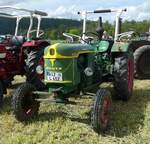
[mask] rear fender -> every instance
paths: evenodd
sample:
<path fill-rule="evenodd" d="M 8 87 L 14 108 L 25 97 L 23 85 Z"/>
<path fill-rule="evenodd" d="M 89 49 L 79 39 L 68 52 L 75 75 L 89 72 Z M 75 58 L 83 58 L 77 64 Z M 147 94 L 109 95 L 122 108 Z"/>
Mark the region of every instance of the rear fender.
<path fill-rule="evenodd" d="M 51 44 L 47 41 L 41 40 L 31 40 L 33 41 L 28 41 L 24 43 L 22 47 L 25 48 L 30 48 L 35 49 L 43 47 L 41 48 L 46 47 Z"/>

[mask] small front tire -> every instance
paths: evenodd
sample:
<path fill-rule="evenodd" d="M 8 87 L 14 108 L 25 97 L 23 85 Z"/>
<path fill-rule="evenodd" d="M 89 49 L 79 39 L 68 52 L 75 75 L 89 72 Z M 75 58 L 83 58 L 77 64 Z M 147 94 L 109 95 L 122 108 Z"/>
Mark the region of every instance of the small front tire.
<path fill-rule="evenodd" d="M 15 116 L 18 121 L 26 121 L 32 118 L 38 114 L 39 107 L 40 105 L 38 101 L 36 101 L 37 95 L 33 94 L 32 92 L 36 90 L 34 86 L 28 83 L 26 83 L 22 84 L 19 88 L 18 87 L 14 94 L 12 100 L 12 106 L 14 113 Z"/>
<path fill-rule="evenodd" d="M 92 128 L 93 128 L 95 132 L 100 133 L 100 132 L 104 132 L 108 129 L 110 122 L 111 106 L 111 101 L 110 92 L 104 89 L 101 89 L 97 91 L 95 98 L 94 104 L 91 115 L 91 120 Z"/>

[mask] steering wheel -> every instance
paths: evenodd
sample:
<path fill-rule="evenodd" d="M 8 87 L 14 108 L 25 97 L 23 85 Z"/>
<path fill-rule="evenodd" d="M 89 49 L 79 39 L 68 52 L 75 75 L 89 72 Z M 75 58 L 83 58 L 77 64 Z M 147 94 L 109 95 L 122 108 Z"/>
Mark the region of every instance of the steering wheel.
<path fill-rule="evenodd" d="M 129 31 L 127 32 L 123 32 L 125 33 L 118 34 L 118 37 L 119 41 L 120 41 L 126 37 L 128 38 L 126 39 L 130 39 L 131 37 L 136 35 L 137 33 L 134 31 Z"/>
<path fill-rule="evenodd" d="M 6 34 L 8 35 L 0 36 L 0 43 L 4 43 L 8 44 L 9 43 L 11 38 L 12 38 L 12 35 Z"/>
<path fill-rule="evenodd" d="M 67 37 L 66 38 L 70 40 L 71 43 L 72 41 L 72 44 L 75 40 L 76 39 L 80 40 L 82 38 L 79 36 L 74 34 L 68 33 L 63 33 L 63 36 Z"/>
<path fill-rule="evenodd" d="M 44 35 L 44 31 L 42 29 L 41 31 L 40 29 L 38 38 L 42 37 Z M 37 29 L 33 29 L 35 30 L 31 30 L 29 33 L 31 34 L 37 32 Z"/>

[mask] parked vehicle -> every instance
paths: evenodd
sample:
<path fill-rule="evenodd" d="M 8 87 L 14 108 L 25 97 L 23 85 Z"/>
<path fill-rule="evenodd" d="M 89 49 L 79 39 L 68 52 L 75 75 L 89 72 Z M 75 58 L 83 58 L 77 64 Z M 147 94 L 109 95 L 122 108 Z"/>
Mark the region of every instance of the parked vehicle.
<path fill-rule="evenodd" d="M 43 68 L 43 59 L 42 57 L 44 52 L 44 48 L 50 44 L 49 42 L 40 38 L 43 34 L 43 30 L 41 33 L 40 29 L 40 25 L 42 16 L 46 16 L 48 15 L 44 12 L 39 11 L 35 10 L 35 11 L 8 6 L 0 6 L 0 11 L 4 11 L 7 10 L 12 11 L 23 12 L 26 14 L 24 15 L 12 15 L 4 13 L 4 12 L 0 14 L 1 17 L 5 17 L 13 19 L 16 19 L 16 23 L 15 34 L 13 35 L 1 35 L 0 38 L 0 105 L 2 104 L 3 98 L 3 94 L 7 94 L 7 88 L 11 83 L 12 80 L 15 75 L 26 75 L 27 77 L 27 81 L 33 83 L 38 88 L 44 87 L 44 83 L 42 82 L 40 77 L 44 76 L 40 74 L 40 72 Z M 30 24 L 27 32 L 27 36 L 20 36 L 18 32 L 20 21 L 24 18 L 29 18 L 30 20 Z M 32 29 L 33 23 L 33 19 L 34 17 L 39 19 L 38 20 L 37 29 L 33 31 Z M 30 35 L 34 32 L 36 32 L 36 37 L 31 39 Z"/>
<path fill-rule="evenodd" d="M 79 12 L 83 17 L 83 32 L 82 37 L 70 34 L 63 34 L 71 39 L 71 43 L 59 43 L 49 46 L 45 48 L 44 57 L 44 80 L 46 84 L 46 89 L 41 91 L 37 90 L 37 89 L 33 84 L 25 83 L 18 87 L 13 96 L 12 103 L 13 110 L 16 118 L 20 121 L 25 121 L 30 119 L 37 115 L 39 110 L 40 102 L 45 101 L 69 104 L 73 104 L 69 99 L 70 97 L 81 93 L 81 91 L 83 95 L 90 95 L 94 96 L 94 100 L 93 105 L 91 111 L 91 123 L 94 130 L 99 133 L 107 130 L 110 121 L 111 103 L 111 93 L 106 89 L 99 88 L 99 85 L 104 82 L 111 81 L 113 82 L 115 91 L 116 93 L 116 97 L 124 101 L 128 101 L 132 94 L 133 86 L 134 62 L 132 50 L 130 43 L 126 42 L 118 42 L 117 39 L 118 30 L 118 26 L 116 26 L 116 39 L 112 40 L 102 39 L 103 34 L 104 30 L 101 26 L 101 22 L 95 33 L 86 31 L 86 22 L 88 14 L 97 13 L 104 13 L 117 12 L 116 25 L 118 25 L 118 20 L 120 15 L 127 10 L 124 9 L 120 10 L 100 10 Z M 98 89 L 96 94 L 91 92 L 94 87 Z M 79 42 L 75 42 L 74 38 L 79 40 Z"/>
<path fill-rule="evenodd" d="M 135 70 L 134 72 L 135 78 L 142 79 L 150 79 L 150 62 L 149 64 L 150 58 L 150 32 L 147 32 L 143 34 L 137 34 L 137 32 L 135 31 L 128 31 L 130 32 L 121 33 L 117 36 L 119 36 L 119 39 L 124 39 L 130 41 L 132 49 L 133 49 L 134 55 L 134 64 Z"/>

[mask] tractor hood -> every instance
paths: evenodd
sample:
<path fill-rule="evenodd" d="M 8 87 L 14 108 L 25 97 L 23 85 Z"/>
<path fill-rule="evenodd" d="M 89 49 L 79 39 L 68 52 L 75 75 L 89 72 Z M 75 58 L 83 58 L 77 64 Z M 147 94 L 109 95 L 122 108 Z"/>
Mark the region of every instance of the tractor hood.
<path fill-rule="evenodd" d="M 93 53 L 95 52 L 93 48 L 91 48 L 93 47 L 87 44 L 79 44 L 81 43 L 75 44 L 62 43 L 58 43 L 50 46 L 49 46 L 45 49 L 44 56 L 45 60 L 46 58 L 50 59 L 48 58 L 55 59 L 70 58 L 77 58 L 80 54 L 89 53 Z"/>

